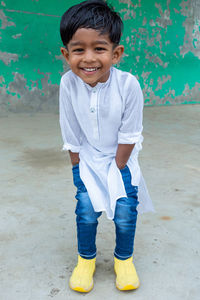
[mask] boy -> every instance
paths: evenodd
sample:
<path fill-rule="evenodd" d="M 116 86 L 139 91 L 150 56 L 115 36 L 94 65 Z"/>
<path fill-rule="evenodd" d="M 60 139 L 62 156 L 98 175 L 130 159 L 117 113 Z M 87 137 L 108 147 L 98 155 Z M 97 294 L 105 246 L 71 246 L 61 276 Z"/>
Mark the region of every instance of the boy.
<path fill-rule="evenodd" d="M 114 254 L 114 267 L 116 274 L 116 287 L 121 290 L 131 290 L 139 287 L 139 280 L 132 259 L 137 215 L 138 195 L 138 186 L 143 192 L 143 201 L 143 210 L 152 210 L 151 203 L 146 192 L 145 185 L 142 186 L 141 174 L 137 159 L 143 138 L 141 134 L 142 130 L 142 121 L 143 99 L 141 88 L 136 78 L 129 73 L 118 70 L 111 66 L 118 63 L 124 51 L 124 46 L 119 44 L 123 25 L 120 16 L 115 12 L 102 0 L 89 0 L 73 6 L 65 12 L 61 19 L 60 30 L 61 36 L 64 46 L 61 51 L 71 70 L 63 75 L 60 84 L 60 122 L 62 135 L 64 143 L 63 150 L 68 150 L 71 158 L 74 184 L 77 188 L 76 197 L 77 201 L 76 212 L 78 248 L 78 263 L 71 276 L 69 284 L 72 289 L 81 292 L 89 292 L 93 287 L 93 274 L 95 270 L 96 252 L 95 241 L 98 218 L 104 210 L 108 218 L 114 221 L 116 229 L 116 246 Z"/>

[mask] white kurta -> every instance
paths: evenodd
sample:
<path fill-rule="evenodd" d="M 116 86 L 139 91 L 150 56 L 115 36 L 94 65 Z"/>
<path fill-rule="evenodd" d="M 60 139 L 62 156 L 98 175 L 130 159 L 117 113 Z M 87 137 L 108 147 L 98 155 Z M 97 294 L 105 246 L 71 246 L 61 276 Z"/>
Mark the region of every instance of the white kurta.
<path fill-rule="evenodd" d="M 127 163 L 131 173 L 132 179 L 132 185 L 138 186 L 139 190 L 138 195 L 139 204 L 137 210 L 141 213 L 154 210 L 138 163 L 138 154 L 142 147 L 142 143 L 143 139 L 142 134 L 143 96 L 139 83 L 135 77 L 128 72 L 124 72 L 112 67 L 109 78 L 105 83 L 98 83 L 94 88 L 84 82 L 71 71 L 64 74 L 61 79 L 60 88 L 60 123 L 63 140 L 64 141 L 63 150 L 70 150 L 73 152 L 79 152 L 80 162 L 80 176 L 86 187 L 93 206 L 95 211 L 105 211 L 109 219 L 113 219 L 117 199 L 127 196 L 122 178 L 121 173 L 116 164 L 115 159 L 118 144 L 136 144 Z"/>

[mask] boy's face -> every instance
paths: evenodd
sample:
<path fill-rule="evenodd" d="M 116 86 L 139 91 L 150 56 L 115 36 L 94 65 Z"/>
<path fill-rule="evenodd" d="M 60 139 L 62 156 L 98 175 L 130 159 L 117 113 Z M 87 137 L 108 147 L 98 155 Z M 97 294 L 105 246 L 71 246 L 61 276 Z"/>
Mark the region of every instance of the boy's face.
<path fill-rule="evenodd" d="M 78 76 L 85 82 L 91 86 L 95 86 L 99 82 L 106 82 L 109 77 L 110 71 L 110 67 L 114 64 L 118 63 L 124 51 L 124 48 L 121 44 L 113 49 L 113 44 L 110 40 L 108 34 L 101 34 L 97 31 L 93 29 L 79 28 L 75 33 L 72 38 L 69 42 L 66 49 L 62 47 L 61 51 L 72 71 Z"/>

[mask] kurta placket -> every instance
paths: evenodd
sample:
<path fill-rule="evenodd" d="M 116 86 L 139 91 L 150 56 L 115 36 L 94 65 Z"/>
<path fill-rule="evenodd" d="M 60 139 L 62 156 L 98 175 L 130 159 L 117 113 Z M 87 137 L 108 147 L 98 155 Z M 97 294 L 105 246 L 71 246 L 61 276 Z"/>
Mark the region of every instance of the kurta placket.
<path fill-rule="evenodd" d="M 98 140 L 99 138 L 98 118 L 98 94 L 99 88 L 94 87 L 92 90 L 91 94 L 90 107 L 90 115 L 92 122 L 93 131 L 93 135 L 94 139 Z"/>

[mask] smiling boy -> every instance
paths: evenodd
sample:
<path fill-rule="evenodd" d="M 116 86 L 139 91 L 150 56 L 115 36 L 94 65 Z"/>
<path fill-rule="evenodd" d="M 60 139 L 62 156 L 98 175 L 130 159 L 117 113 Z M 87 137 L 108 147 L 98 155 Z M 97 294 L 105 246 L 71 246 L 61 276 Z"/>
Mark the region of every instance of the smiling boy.
<path fill-rule="evenodd" d="M 133 250 L 137 216 L 138 211 L 143 211 L 153 210 L 152 205 L 142 178 L 138 161 L 138 154 L 142 147 L 142 125 L 143 95 L 137 79 L 129 73 L 118 70 L 111 65 L 118 64 L 124 51 L 124 46 L 119 44 L 123 26 L 120 16 L 115 12 L 102 0 L 90 0 L 71 7 L 62 17 L 60 28 L 61 37 L 64 45 L 61 50 L 71 70 L 63 75 L 60 84 L 60 125 L 64 143 L 63 150 L 68 150 L 71 158 L 74 184 L 77 188 L 76 200 L 77 199 L 76 213 L 78 248 L 78 263 L 73 272 L 69 284 L 72 289 L 81 292 L 89 292 L 93 287 L 93 274 L 95 270 L 96 254 L 96 232 L 99 218 L 104 210 L 108 218 L 114 221 L 116 230 L 116 245 L 114 253 L 114 267 L 116 274 L 116 287 L 121 290 L 129 290 L 138 288 L 140 283 L 133 262 Z M 144 195 L 138 198 L 138 190 Z"/>

